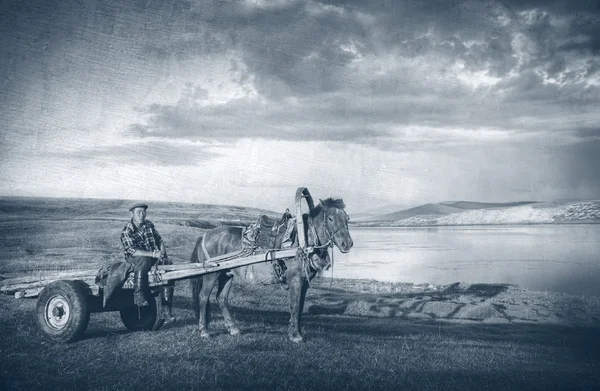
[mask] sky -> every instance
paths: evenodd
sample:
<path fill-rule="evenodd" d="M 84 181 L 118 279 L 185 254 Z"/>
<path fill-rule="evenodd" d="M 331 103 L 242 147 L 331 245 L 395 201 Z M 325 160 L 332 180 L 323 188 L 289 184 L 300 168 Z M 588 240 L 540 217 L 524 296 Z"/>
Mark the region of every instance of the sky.
<path fill-rule="evenodd" d="M 307 186 L 314 198 L 343 197 L 350 213 L 387 205 L 401 206 L 455 200 L 492 202 L 600 199 L 600 7 L 597 1 L 390 1 L 307 1 L 53 0 L 5 0 L 0 3 L 0 195 L 133 199 L 228 204 L 277 210 L 293 206 L 296 187 Z"/>

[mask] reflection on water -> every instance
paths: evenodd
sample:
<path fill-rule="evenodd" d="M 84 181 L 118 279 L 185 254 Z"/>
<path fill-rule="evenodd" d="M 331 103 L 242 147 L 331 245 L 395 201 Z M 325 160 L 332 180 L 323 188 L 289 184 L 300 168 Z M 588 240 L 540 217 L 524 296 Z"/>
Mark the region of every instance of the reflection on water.
<path fill-rule="evenodd" d="M 575 225 L 482 226 L 458 227 L 396 228 L 350 228 L 355 243 L 351 253 L 343 254 L 335 250 L 334 278 L 358 278 L 402 282 L 442 284 L 455 282 L 512 283 L 528 289 L 600 296 L 600 225 Z M 332 274 L 328 272 L 323 275 L 328 277 Z"/>

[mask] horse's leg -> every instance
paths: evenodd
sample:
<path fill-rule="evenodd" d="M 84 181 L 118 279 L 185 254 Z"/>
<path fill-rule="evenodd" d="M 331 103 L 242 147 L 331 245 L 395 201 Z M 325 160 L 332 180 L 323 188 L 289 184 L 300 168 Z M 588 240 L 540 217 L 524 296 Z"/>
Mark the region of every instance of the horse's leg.
<path fill-rule="evenodd" d="M 309 287 L 309 284 L 306 278 L 302 278 L 301 283 L 300 301 L 299 308 L 298 319 L 299 329 L 301 328 L 300 324 L 301 324 L 302 317 L 307 291 Z"/>
<path fill-rule="evenodd" d="M 174 284 L 170 284 L 165 286 L 161 289 L 161 301 L 162 315 L 166 323 L 173 322 L 177 320 L 172 313 L 172 308 L 174 292 Z"/>
<path fill-rule="evenodd" d="M 224 319 L 225 325 L 231 335 L 236 336 L 241 334 L 240 330 L 237 325 L 232 315 L 230 314 L 228 306 L 228 297 L 232 284 L 233 280 L 233 276 L 226 273 L 220 273 L 218 280 L 218 289 L 217 293 L 216 298 L 221 310 Z"/>
<path fill-rule="evenodd" d="M 288 330 L 288 335 L 291 341 L 297 343 L 303 342 L 304 340 L 300 330 L 300 319 L 302 295 L 303 277 L 301 271 L 301 267 L 297 264 L 302 261 L 294 260 L 295 265 L 287 270 L 287 281 L 289 288 L 290 319 Z"/>
<path fill-rule="evenodd" d="M 209 338 L 210 336 L 208 332 L 208 322 L 209 298 L 211 293 L 219 274 L 222 274 L 220 272 L 207 274 L 202 277 L 203 281 L 202 286 L 199 293 L 199 316 L 198 323 L 200 332 L 200 336 L 204 338 Z"/>

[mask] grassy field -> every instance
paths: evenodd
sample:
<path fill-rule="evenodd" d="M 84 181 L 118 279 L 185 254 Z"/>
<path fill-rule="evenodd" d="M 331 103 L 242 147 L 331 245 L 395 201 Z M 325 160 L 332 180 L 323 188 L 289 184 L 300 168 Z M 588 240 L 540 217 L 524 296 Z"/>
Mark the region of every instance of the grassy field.
<path fill-rule="evenodd" d="M 598 298 L 531 292 L 507 285 L 459 284 L 441 286 L 383 283 L 371 281 L 317 280 L 309 291 L 303 322 L 307 343 L 296 346 L 287 340 L 287 293 L 277 285 L 238 280 L 231 292 L 231 303 L 243 333 L 236 338 L 227 334 L 217 307 L 213 307 L 212 339 L 200 340 L 192 310 L 189 285 L 186 281 L 176 286 L 175 311 L 178 321 L 156 332 L 127 332 L 117 313 L 93 314 L 83 340 L 62 345 L 46 342 L 36 327 L 34 316 L 35 300 L 0 296 L 0 357 L 0 389 L 155 390 L 174 389 L 203 390 L 236 389 L 316 389 L 523 390 L 597 389 L 600 379 L 600 303 Z M 122 258 L 118 235 L 127 219 L 126 201 L 4 199 L 0 199 L 0 274 L 8 276 L 62 270 L 98 268 Z M 263 211 L 201 205 L 156 204 L 149 209 L 148 218 L 154 221 L 168 244 L 171 257 L 176 263 L 187 262 L 197 236 L 204 231 L 199 226 L 250 221 Z"/>

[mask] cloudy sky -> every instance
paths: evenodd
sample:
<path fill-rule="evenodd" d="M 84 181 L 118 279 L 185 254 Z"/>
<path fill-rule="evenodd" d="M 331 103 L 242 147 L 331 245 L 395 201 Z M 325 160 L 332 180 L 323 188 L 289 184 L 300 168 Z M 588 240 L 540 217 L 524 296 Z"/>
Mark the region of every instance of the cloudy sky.
<path fill-rule="evenodd" d="M 234 204 L 278 210 L 292 204 L 296 187 L 307 186 L 315 197 L 342 196 L 352 211 L 389 204 L 418 204 L 451 200 L 491 201 L 600 199 L 600 8 L 597 1 L 421 1 L 407 0 L 339 1 L 59 0 L 3 0 L 0 6 L 0 195 L 122 198 Z"/>

